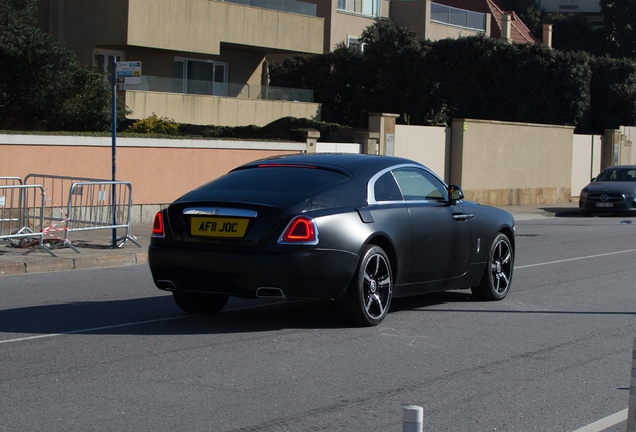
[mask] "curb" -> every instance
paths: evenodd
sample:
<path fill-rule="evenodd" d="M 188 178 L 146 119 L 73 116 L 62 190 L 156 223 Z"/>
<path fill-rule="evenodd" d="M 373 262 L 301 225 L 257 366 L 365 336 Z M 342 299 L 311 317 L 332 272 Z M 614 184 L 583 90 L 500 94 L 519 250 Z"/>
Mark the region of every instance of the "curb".
<path fill-rule="evenodd" d="M 142 264 L 147 264 L 148 260 L 148 253 L 139 253 L 121 254 L 110 256 L 106 255 L 94 257 L 62 258 L 50 260 L 36 260 L 25 262 L 19 262 L 0 264 L 0 276 L 11 275 L 39 273 L 72 270 L 80 270 L 113 267 L 118 267 Z"/>

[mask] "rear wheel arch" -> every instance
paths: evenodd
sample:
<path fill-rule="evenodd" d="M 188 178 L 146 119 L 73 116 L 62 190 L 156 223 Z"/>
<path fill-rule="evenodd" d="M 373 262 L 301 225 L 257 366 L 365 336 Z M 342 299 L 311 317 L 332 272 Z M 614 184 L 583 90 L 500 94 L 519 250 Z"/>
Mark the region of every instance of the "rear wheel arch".
<path fill-rule="evenodd" d="M 398 263 L 396 251 L 393 243 L 386 237 L 382 235 L 379 235 L 369 239 L 362 247 L 361 250 L 366 246 L 378 246 L 382 248 L 387 255 L 389 259 L 392 270 L 393 279 L 394 281 L 398 280 L 398 276 L 400 272 L 400 269 Z"/>

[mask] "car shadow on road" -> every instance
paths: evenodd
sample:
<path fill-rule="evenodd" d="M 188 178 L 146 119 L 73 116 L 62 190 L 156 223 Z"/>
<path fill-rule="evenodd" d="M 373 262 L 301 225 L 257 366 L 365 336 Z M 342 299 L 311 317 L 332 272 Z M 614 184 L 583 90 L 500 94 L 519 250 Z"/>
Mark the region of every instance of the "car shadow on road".
<path fill-rule="evenodd" d="M 70 303 L 34 306 L 11 309 L 0 310 L 0 332 L 5 334 L 0 340 L 18 338 L 32 335 L 81 333 L 155 335 L 235 333 L 246 332 L 263 332 L 291 328 L 331 328 L 344 327 L 339 321 L 332 302 L 322 301 L 299 301 L 276 303 L 265 303 L 255 300 L 231 299 L 225 309 L 216 315 L 189 315 L 182 312 L 177 308 L 171 296 L 158 296 L 154 297 L 135 299 Z"/>
<path fill-rule="evenodd" d="M 308 329 L 349 328 L 353 327 L 339 317 L 332 301 L 293 301 L 274 303 L 265 303 L 260 301 L 231 298 L 226 308 L 216 315 L 189 315 L 182 312 L 176 307 L 170 295 L 133 299 L 55 304 L 0 310 L 0 333 L 5 333 L 0 341 L 41 335 L 78 334 L 186 335 L 201 334 L 218 334 L 274 331 L 284 329 Z M 470 291 L 458 291 L 429 294 L 405 298 L 393 299 L 390 312 L 423 308 L 443 304 L 474 301 Z"/>
<path fill-rule="evenodd" d="M 545 207 L 543 208 L 541 207 L 538 209 L 546 213 L 550 216 L 562 218 L 571 217 L 581 217 L 581 213 L 579 212 L 578 208 L 568 207 Z"/>
<path fill-rule="evenodd" d="M 602 213 L 592 214 L 588 216 L 583 216 L 577 207 L 542 207 L 538 209 L 542 211 L 549 216 L 560 218 L 582 217 L 587 218 L 593 218 L 597 217 L 604 218 L 632 218 L 636 217 L 636 213 L 632 212 L 624 212 Z"/>

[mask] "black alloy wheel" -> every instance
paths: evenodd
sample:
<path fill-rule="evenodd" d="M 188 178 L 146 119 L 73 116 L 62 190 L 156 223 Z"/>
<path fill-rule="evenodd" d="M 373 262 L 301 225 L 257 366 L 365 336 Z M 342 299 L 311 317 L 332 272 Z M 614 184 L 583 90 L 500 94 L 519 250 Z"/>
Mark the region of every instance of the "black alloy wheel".
<path fill-rule="evenodd" d="M 512 278 L 514 262 L 514 254 L 511 242 L 505 234 L 499 233 L 496 237 L 491 247 L 487 264 L 481 281 L 479 285 L 471 288 L 473 295 L 482 300 L 501 300 L 506 297 L 509 291 Z"/>
<path fill-rule="evenodd" d="M 345 295 L 337 302 L 338 310 L 349 321 L 353 324 L 363 326 L 375 326 L 382 322 L 388 312 L 392 298 L 393 286 L 393 277 L 389 258 L 382 248 L 378 246 L 366 246 L 361 253 L 362 258 L 356 273 Z"/>
<path fill-rule="evenodd" d="M 173 298 L 178 307 L 186 313 L 195 314 L 214 314 L 220 311 L 224 307 L 230 296 L 219 294 L 198 293 L 183 291 L 173 291 Z"/>

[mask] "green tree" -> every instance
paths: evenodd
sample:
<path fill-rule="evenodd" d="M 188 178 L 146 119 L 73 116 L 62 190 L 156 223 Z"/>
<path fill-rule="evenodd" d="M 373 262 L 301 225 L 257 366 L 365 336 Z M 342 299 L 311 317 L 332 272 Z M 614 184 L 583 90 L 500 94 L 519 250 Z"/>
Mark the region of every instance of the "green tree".
<path fill-rule="evenodd" d="M 105 84 L 103 73 L 96 70 L 82 68 L 73 53 L 51 36 L 36 27 L 34 15 L 37 0 L 0 0 L 0 69 L 3 73 L 0 79 L 0 124 L 5 124 L 11 117 L 29 125 L 40 120 L 46 121 L 48 128 L 54 130 L 74 130 L 101 131 L 110 129 L 110 93 Z M 124 107 L 120 106 L 118 118 L 123 119 Z"/>
<path fill-rule="evenodd" d="M 544 14 L 539 8 L 534 0 L 498 0 L 497 3 L 500 8 L 505 11 L 514 11 L 535 36 L 541 39 L 542 37 L 542 19 Z"/>
<path fill-rule="evenodd" d="M 629 125 L 636 124 L 634 108 L 636 101 L 636 74 L 633 62 L 625 60 L 595 59 L 586 52 L 560 51 L 538 44 L 512 44 L 482 36 L 434 41 L 418 40 L 410 30 L 395 27 L 389 21 L 376 23 L 363 33 L 364 54 L 342 47 L 329 54 L 292 59 L 272 72 L 272 84 L 315 89 L 316 101 L 322 103 L 323 120 L 355 127 L 365 127 L 369 112 L 389 112 L 401 114 L 399 121 L 422 125 L 443 124 L 449 117 L 565 125 L 575 126 L 580 133 L 595 132 L 617 124 Z"/>
<path fill-rule="evenodd" d="M 604 17 L 604 26 L 608 33 L 608 43 L 613 56 L 619 58 L 623 57 L 636 58 L 636 3 L 632 0 L 600 0 L 601 10 Z"/>
<path fill-rule="evenodd" d="M 636 125 L 636 62 L 632 59 L 615 59 L 602 57 L 593 59 L 591 63 L 593 72 L 591 90 L 592 124 L 592 130 L 596 133 L 601 133 L 606 129 L 615 129 L 622 125 Z"/>
<path fill-rule="evenodd" d="M 573 52 L 584 51 L 597 56 L 601 56 L 607 53 L 606 32 L 604 28 L 593 28 L 588 20 L 584 15 L 576 14 L 547 14 L 544 18 L 542 22 L 553 25 L 553 48 L 560 50 Z"/>

